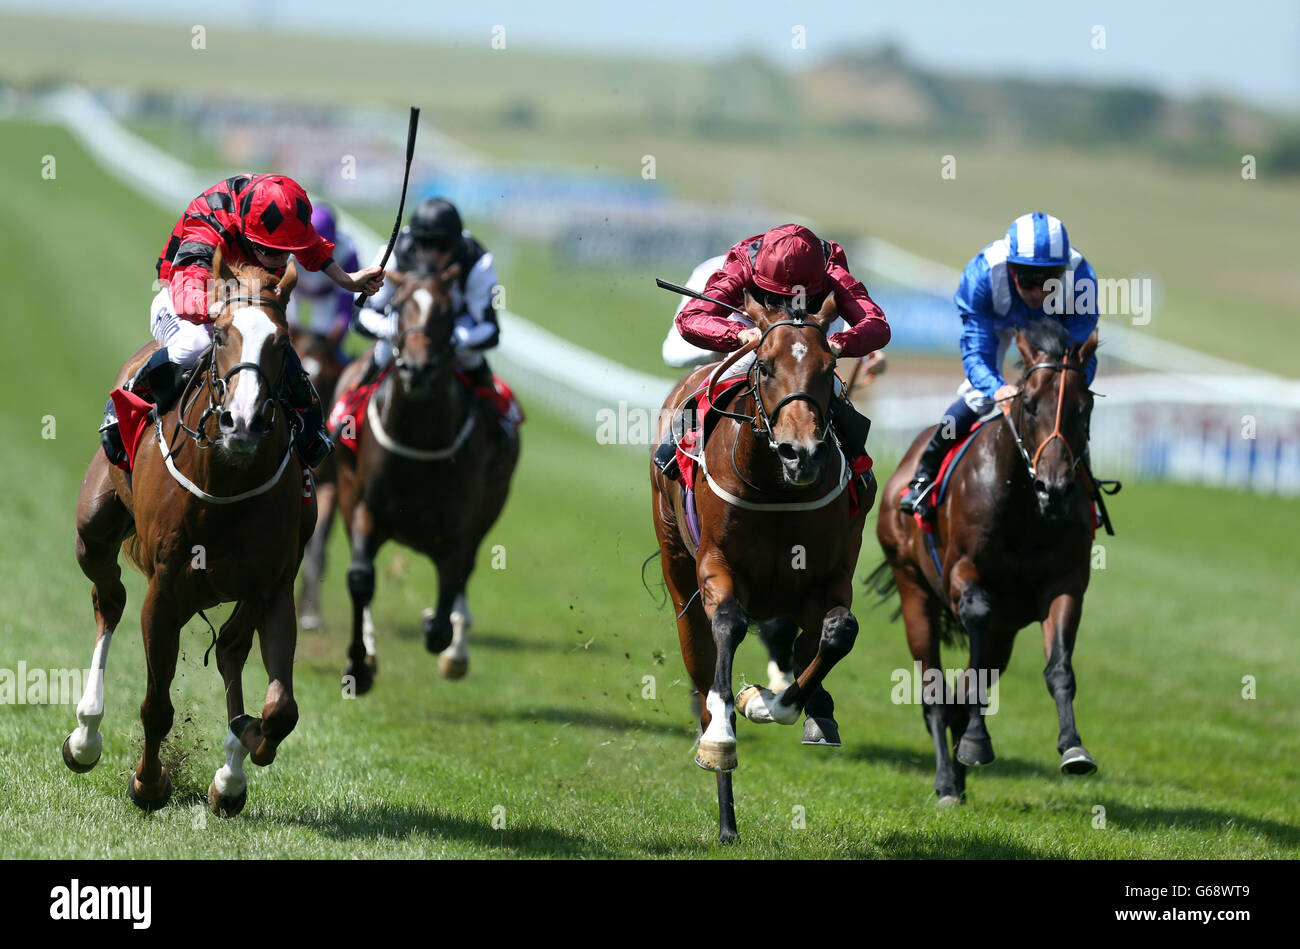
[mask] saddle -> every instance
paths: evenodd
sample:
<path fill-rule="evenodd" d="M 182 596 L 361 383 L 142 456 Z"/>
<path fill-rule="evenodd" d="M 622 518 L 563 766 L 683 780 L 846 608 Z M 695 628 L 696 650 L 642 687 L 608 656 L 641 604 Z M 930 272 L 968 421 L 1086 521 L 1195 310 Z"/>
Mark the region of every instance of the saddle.
<path fill-rule="evenodd" d="M 746 381 L 746 376 L 737 376 L 720 381 L 715 390 L 715 398 L 711 403 L 708 398 L 708 382 L 688 398 L 672 421 L 670 427 L 677 445 L 674 461 L 663 471 L 666 475 L 689 488 L 694 485 L 696 462 L 694 456 L 701 454 L 708 438 L 716 427 L 721 415 L 712 409 L 724 409 L 735 397 L 741 384 Z M 687 426 L 693 418 L 697 424 Z"/>

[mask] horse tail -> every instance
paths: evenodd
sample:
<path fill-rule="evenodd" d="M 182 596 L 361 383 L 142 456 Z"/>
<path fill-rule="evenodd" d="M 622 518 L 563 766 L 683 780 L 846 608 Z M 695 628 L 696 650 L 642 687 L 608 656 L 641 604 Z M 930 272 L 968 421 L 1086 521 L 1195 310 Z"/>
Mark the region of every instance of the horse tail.
<path fill-rule="evenodd" d="M 648 565 L 657 558 L 662 556 L 662 550 L 655 550 L 643 563 L 641 569 L 641 581 L 648 594 L 653 600 L 655 596 L 653 591 L 645 578 L 645 570 Z M 656 608 L 661 610 L 667 601 L 666 581 L 661 581 L 660 588 L 663 595 L 659 601 Z"/>
<path fill-rule="evenodd" d="M 146 572 L 139 540 L 138 534 L 133 531 L 123 542 L 121 548 L 127 559 L 133 566 L 143 574 L 146 574 Z"/>
<path fill-rule="evenodd" d="M 873 593 L 879 598 L 873 607 L 879 607 L 891 599 L 897 592 L 897 584 L 890 564 L 886 558 L 876 566 L 867 577 L 864 583 L 869 592 Z M 901 601 L 889 618 L 890 623 L 896 621 L 901 614 Z"/>
<path fill-rule="evenodd" d="M 864 584 L 869 592 L 876 594 L 879 598 L 874 607 L 882 605 L 897 594 L 897 584 L 889 560 L 882 560 L 865 579 Z M 960 622 L 944 604 L 939 604 L 938 614 L 939 618 L 938 629 L 941 644 L 949 646 L 963 646 L 966 641 L 965 631 Z M 897 621 L 901 615 L 901 601 L 889 617 L 890 622 Z"/>

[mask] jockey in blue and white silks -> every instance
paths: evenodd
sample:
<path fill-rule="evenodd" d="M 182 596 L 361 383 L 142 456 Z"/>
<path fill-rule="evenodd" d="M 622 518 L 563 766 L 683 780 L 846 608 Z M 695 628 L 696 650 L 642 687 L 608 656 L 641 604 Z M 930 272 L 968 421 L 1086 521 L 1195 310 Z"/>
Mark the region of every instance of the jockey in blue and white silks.
<path fill-rule="evenodd" d="M 1015 394 L 1016 386 L 1007 383 L 1002 374 L 1003 360 L 1017 330 L 1040 318 L 1060 319 L 1068 331 L 1072 345 L 1083 343 L 1098 324 L 1096 275 L 1084 256 L 1070 244 L 1068 233 L 1059 218 L 1040 212 L 1024 214 L 1011 223 L 1004 237 L 988 245 L 967 264 L 953 299 L 964 322 L 960 341 L 965 380 L 958 390 L 958 398 L 948 409 L 923 452 L 908 491 L 898 505 L 903 512 L 913 512 L 929 490 L 948 449 L 968 435 L 977 420 L 996 413 L 998 402 Z M 1057 279 L 1062 285 L 1048 312 L 1043 307 L 1050 294 L 1044 282 Z M 1095 355 L 1087 368 L 1087 380 L 1091 384 L 1096 370 Z"/>

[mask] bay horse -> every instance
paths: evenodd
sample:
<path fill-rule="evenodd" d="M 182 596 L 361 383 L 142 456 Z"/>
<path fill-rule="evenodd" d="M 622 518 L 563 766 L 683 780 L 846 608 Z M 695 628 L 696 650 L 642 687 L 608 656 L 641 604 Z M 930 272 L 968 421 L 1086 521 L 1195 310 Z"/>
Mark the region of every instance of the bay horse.
<path fill-rule="evenodd" d="M 831 668 L 851 650 L 859 625 L 851 612 L 852 586 L 865 520 L 875 496 L 874 479 L 866 488 L 858 511 L 851 516 L 848 464 L 829 425 L 836 362 L 825 336 L 835 317 L 834 298 L 828 295 L 818 314 L 767 308 L 746 294 L 745 312 L 763 334 L 717 366 L 703 366 L 688 373 L 670 392 L 660 416 L 657 445 L 672 424 L 673 410 L 710 378 L 710 391 L 734 363 L 753 352 L 746 390 L 737 395 L 704 444 L 694 484 L 699 526 L 699 550 L 690 543 L 682 488 L 651 463 L 651 503 L 664 578 L 675 609 L 683 660 L 696 690 L 706 697 L 700 708 L 701 735 L 694 761 L 702 768 L 716 773 L 720 844 L 737 839 L 731 771 L 737 767 L 736 710 L 753 722 L 793 724 L 805 709 L 813 722 L 813 704 L 822 701 L 829 715 L 830 697 L 820 685 Z M 793 645 L 794 682 L 779 694 L 753 684 L 732 697 L 733 657 L 752 620 L 791 617 L 801 630 Z"/>
<path fill-rule="evenodd" d="M 298 598 L 299 624 L 303 630 L 315 630 L 321 626 L 320 587 L 326 564 L 326 547 L 337 509 L 337 451 L 329 455 L 313 472 L 318 513 L 316 527 L 308 544 L 302 566 L 300 592 Z M 332 404 L 335 392 L 344 364 L 339 361 L 338 348 L 326 335 L 303 328 L 290 326 L 290 340 L 319 395 L 326 412 Z"/>
<path fill-rule="evenodd" d="M 519 432 L 503 430 L 491 408 L 459 382 L 455 372 L 454 316 L 449 288 L 459 269 L 456 265 L 440 274 L 386 273 L 397 288 L 392 305 L 400 312 L 393 364 L 370 399 L 364 425 L 358 427 L 357 454 L 340 447 L 339 507 L 350 537 L 352 554 L 347 580 L 353 610 L 352 635 L 343 681 L 360 695 L 370 690 L 377 667 L 370 605 L 375 591 L 374 557 L 390 538 L 429 557 L 437 567 L 439 591 L 436 608 L 425 611 L 422 618 L 426 649 L 439 655 L 439 670 L 446 679 L 461 679 L 468 670 L 468 635 L 472 622 L 466 591 L 480 544 L 503 510 L 520 451 Z M 356 383 L 369 360 L 364 356 L 353 361 L 340 380 L 341 393 Z"/>
<path fill-rule="evenodd" d="M 877 536 L 886 558 L 869 580 L 884 597 L 898 590 L 909 649 L 930 687 L 922 690 L 923 721 L 934 742 L 936 766 L 935 790 L 941 806 L 959 804 L 964 799 L 966 768 L 988 765 L 996 759 L 987 726 L 988 686 L 1007 669 L 1016 632 L 1033 621 L 1041 624 L 1046 659 L 1044 678 L 1058 710 L 1060 770 L 1067 775 L 1091 774 L 1098 767 L 1076 730 L 1073 705 L 1076 687 L 1072 658 L 1089 576 L 1093 531 L 1092 492 L 1085 459 L 1093 398 L 1086 381 L 1086 369 L 1097 348 L 1097 334 L 1074 347 L 1060 321 L 1042 318 L 1016 334 L 1015 341 L 1025 367 L 1016 396 L 1000 405 L 1002 412 L 976 430 L 933 516 L 933 547 L 913 516 L 899 512 L 898 502 L 933 427 L 919 434 L 885 488 L 885 499 L 877 524 Z M 969 640 L 969 657 L 958 697 L 952 683 L 941 682 L 940 644 L 954 645 L 960 637 Z M 944 729 L 951 730 L 955 762 L 949 756 Z"/>
<path fill-rule="evenodd" d="M 78 726 L 63 743 L 63 760 L 74 772 L 85 773 L 97 764 L 102 753 L 103 669 L 127 599 L 117 559 L 121 548 L 149 582 L 140 614 L 148 678 L 140 713 L 145 735 L 143 754 L 127 785 L 130 799 L 144 810 L 163 807 L 172 793 L 172 780 L 159 758 L 159 746 L 174 722 L 169 690 L 176 666 L 181 628 L 197 613 L 227 601 L 238 603 L 215 639 L 217 664 L 225 686 L 228 722 L 224 745 L 226 760 L 209 787 L 209 807 L 220 816 L 238 815 L 248 799 L 244 757 L 268 766 L 299 717 L 292 686 L 296 623 L 293 595 L 294 576 L 315 522 L 315 505 L 304 493 L 304 475 L 294 449 L 288 413 L 278 409 L 277 395 L 289 341 L 284 309 L 297 278 L 294 262 L 279 280 L 256 267 L 229 268 L 216 251 L 208 302 L 220 304 L 211 346 L 200 359 L 178 403 L 144 432 L 130 476 L 110 465 L 102 451 L 96 451 L 81 485 L 76 515 L 76 557 L 91 583 L 97 634 L 91 667 L 96 671 L 76 708 Z M 256 631 L 269 682 L 261 719 L 245 715 L 241 676 Z M 126 362 L 115 379 L 120 387 L 157 347 L 150 342 Z"/>

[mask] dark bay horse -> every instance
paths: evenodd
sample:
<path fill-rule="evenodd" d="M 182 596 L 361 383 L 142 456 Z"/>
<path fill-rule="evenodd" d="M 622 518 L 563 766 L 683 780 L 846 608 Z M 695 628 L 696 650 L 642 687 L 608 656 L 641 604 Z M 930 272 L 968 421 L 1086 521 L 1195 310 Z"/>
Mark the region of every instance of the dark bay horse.
<path fill-rule="evenodd" d="M 371 688 L 376 667 L 370 604 L 375 590 L 374 557 L 389 538 L 427 555 L 437 567 L 439 590 L 436 608 L 423 613 L 426 649 L 439 655 L 439 671 L 448 679 L 461 679 L 468 670 L 467 637 L 472 621 L 465 591 L 482 541 L 503 510 L 521 447 L 517 430 L 503 431 L 490 407 L 467 390 L 455 376 L 454 320 L 449 289 L 454 270 L 435 276 L 389 272 L 387 276 L 398 286 L 393 303 L 400 313 L 393 366 L 371 398 L 355 456 L 342 445 L 339 451 L 339 506 L 351 539 L 352 559 L 347 578 L 353 609 L 353 634 L 343 681 L 361 695 Z M 369 360 L 356 359 L 340 379 L 340 392 L 354 384 Z"/>
<path fill-rule="evenodd" d="M 326 548 L 337 508 L 337 453 L 331 453 L 313 473 L 318 513 L 316 528 L 308 545 L 301 570 L 301 583 L 298 601 L 300 626 L 305 630 L 316 630 L 321 626 L 320 585 L 325 569 Z M 301 328 L 290 327 L 291 341 L 327 412 L 332 404 L 337 384 L 344 367 L 339 361 L 337 346 L 325 335 Z"/>
<path fill-rule="evenodd" d="M 694 551 L 686 528 L 682 489 L 651 464 L 652 510 L 665 581 L 675 609 L 683 659 L 696 690 L 703 696 L 696 764 L 717 774 L 720 843 L 737 837 L 731 771 L 737 767 L 735 710 L 752 721 L 791 724 L 820 693 L 823 678 L 851 649 L 859 626 L 851 612 L 852 584 L 866 516 L 876 494 L 873 480 L 856 515 L 850 515 L 848 462 L 828 426 L 836 362 L 824 335 L 835 314 L 830 295 L 817 315 L 768 310 L 747 296 L 745 310 L 763 335 L 759 341 L 747 344 L 719 366 L 705 366 L 688 373 L 667 397 L 656 442 L 664 436 L 675 408 L 710 377 L 716 382 L 735 362 L 753 352 L 748 388 L 728 408 L 740 417 L 720 417 L 704 448 L 694 482 L 701 541 Z M 791 617 L 802 630 L 793 646 L 794 683 L 779 694 L 752 685 L 732 697 L 732 659 L 752 620 Z"/>
<path fill-rule="evenodd" d="M 172 791 L 171 779 L 159 759 L 160 743 L 172 727 L 174 711 L 169 692 L 177 661 L 180 629 L 198 612 L 232 600 L 238 603 L 216 640 L 217 664 L 225 685 L 229 725 L 224 743 L 226 759 L 209 788 L 209 806 L 220 816 L 235 816 L 247 801 L 244 757 L 268 766 L 299 717 L 292 689 L 296 626 L 293 592 L 294 576 L 315 522 L 315 505 L 303 494 L 304 481 L 286 414 L 275 399 L 289 341 L 283 310 L 297 278 L 293 263 L 280 280 L 256 268 L 228 269 L 217 252 L 208 299 L 224 304 L 214 326 L 213 345 L 200 360 L 179 402 L 143 437 L 129 478 L 97 451 L 83 480 L 78 502 L 76 552 L 80 567 L 90 581 L 98 633 L 92 663 L 96 672 L 77 706 L 78 727 L 63 743 L 64 762 L 75 772 L 87 772 L 97 764 L 103 747 L 100 726 L 104 713 L 103 668 L 127 599 L 117 559 L 121 547 L 148 580 L 141 617 L 148 681 L 140 712 L 145 734 L 144 752 L 127 786 L 131 800 L 145 810 L 164 806 Z M 270 682 L 260 720 L 244 714 L 241 675 L 256 631 Z M 119 387 L 157 347 L 151 342 L 130 359 L 116 377 Z"/>
<path fill-rule="evenodd" d="M 962 802 L 966 767 L 991 764 L 995 757 L 987 725 L 988 689 L 1008 666 L 1016 631 L 1034 621 L 1041 624 L 1047 663 L 1043 674 L 1058 711 L 1060 767 L 1065 774 L 1090 774 L 1098 767 L 1076 731 L 1073 708 L 1075 681 L 1071 660 L 1090 574 L 1093 519 L 1085 457 L 1093 398 L 1086 381 L 1086 368 L 1097 347 L 1097 334 L 1074 348 L 1060 322 L 1043 318 L 1015 336 L 1025 368 L 1018 394 L 975 433 L 934 516 L 934 553 L 914 518 L 898 511 L 898 502 L 932 429 L 920 433 L 887 485 L 876 531 L 886 559 L 869 580 L 885 596 L 897 586 L 910 652 L 932 688 L 922 689 L 923 718 L 934 743 L 937 764 L 935 787 L 941 806 Z M 941 679 L 940 642 L 951 644 L 962 634 L 969 640 L 969 659 L 958 689 Z M 950 759 L 944 729 L 951 730 L 956 762 Z"/>

